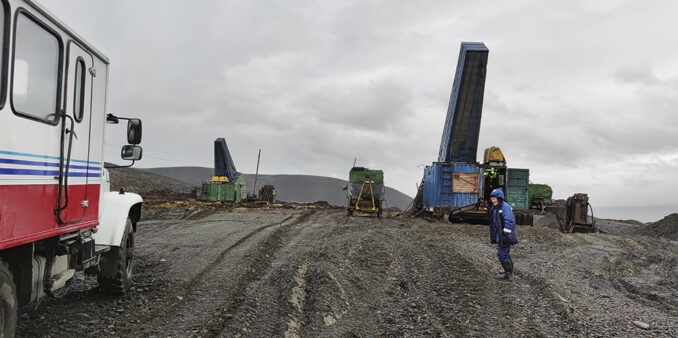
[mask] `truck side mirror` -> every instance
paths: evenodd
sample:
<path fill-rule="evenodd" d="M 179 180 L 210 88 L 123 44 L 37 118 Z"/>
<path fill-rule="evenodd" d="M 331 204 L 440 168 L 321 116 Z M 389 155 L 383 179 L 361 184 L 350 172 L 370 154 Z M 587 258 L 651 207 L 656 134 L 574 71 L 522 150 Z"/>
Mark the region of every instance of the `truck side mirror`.
<path fill-rule="evenodd" d="M 141 143 L 142 131 L 142 124 L 140 119 L 129 119 L 127 129 L 127 138 L 129 144 L 134 145 Z"/>
<path fill-rule="evenodd" d="M 136 161 L 141 159 L 142 157 L 142 149 L 140 146 L 132 145 L 124 145 L 121 151 L 121 155 L 122 159 Z"/>

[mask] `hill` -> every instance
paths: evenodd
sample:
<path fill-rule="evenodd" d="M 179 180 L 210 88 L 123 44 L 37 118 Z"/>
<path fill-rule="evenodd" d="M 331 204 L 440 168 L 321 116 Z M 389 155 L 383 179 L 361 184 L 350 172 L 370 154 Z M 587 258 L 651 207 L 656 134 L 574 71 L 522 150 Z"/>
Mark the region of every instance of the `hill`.
<path fill-rule="evenodd" d="M 112 192 L 118 190 L 124 186 L 128 191 L 142 194 L 154 191 L 165 191 L 169 190 L 178 193 L 190 193 L 194 187 L 190 184 L 182 181 L 147 171 L 134 168 L 108 168 L 111 177 L 110 186 Z M 106 163 L 107 167 L 111 164 Z"/>
<path fill-rule="evenodd" d="M 678 213 L 673 213 L 656 222 L 648 224 L 645 228 L 640 229 L 639 234 L 652 236 L 659 237 L 664 237 L 669 239 L 678 241 Z"/>
<path fill-rule="evenodd" d="M 346 204 L 345 192 L 341 190 L 347 181 L 335 178 L 309 175 L 259 175 L 257 182 L 257 189 L 268 183 L 276 187 L 278 200 L 292 202 L 306 202 L 325 201 L 334 205 L 342 205 Z M 213 168 L 197 167 L 166 167 L 162 168 L 139 169 L 139 170 L 169 177 L 186 183 L 193 186 L 200 186 L 204 180 L 209 179 L 213 174 Z M 395 189 L 386 187 L 386 206 L 402 209 L 408 206 L 412 198 Z M 251 194 L 254 186 L 254 174 L 244 174 Z"/>

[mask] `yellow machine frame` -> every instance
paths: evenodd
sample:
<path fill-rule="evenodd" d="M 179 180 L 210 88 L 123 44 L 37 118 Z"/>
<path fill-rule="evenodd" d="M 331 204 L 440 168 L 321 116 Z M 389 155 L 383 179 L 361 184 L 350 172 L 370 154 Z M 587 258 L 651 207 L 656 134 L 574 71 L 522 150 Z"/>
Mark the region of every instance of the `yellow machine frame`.
<path fill-rule="evenodd" d="M 371 200 L 372 204 L 371 211 L 376 211 L 376 203 L 375 205 L 373 190 L 371 181 L 363 181 L 358 198 L 355 205 L 355 210 L 358 211 L 360 210 L 359 203 L 361 199 L 364 188 L 366 183 L 369 184 Z"/>

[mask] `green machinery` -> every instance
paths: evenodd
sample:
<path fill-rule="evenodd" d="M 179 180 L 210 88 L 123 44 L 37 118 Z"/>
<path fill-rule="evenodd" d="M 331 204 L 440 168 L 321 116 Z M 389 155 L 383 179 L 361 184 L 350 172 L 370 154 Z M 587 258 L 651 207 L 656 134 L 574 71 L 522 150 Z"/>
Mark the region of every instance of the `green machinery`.
<path fill-rule="evenodd" d="M 382 217 L 382 205 L 385 195 L 385 189 L 382 170 L 372 170 L 361 167 L 353 167 L 349 173 L 349 182 L 346 188 L 347 200 L 348 205 L 347 208 L 349 217 L 355 213 L 361 213 L 375 215 L 380 218 Z"/>
<path fill-rule="evenodd" d="M 235 202 L 239 202 L 246 199 L 248 191 L 244 176 L 237 172 L 224 138 L 218 138 L 215 142 L 215 150 L 214 154 L 215 164 L 215 173 L 211 180 L 204 181 L 202 185 L 201 193 L 198 199 L 202 201 L 219 201 L 223 202 L 228 201 Z"/>
<path fill-rule="evenodd" d="M 541 209 L 543 210 L 545 206 L 553 203 L 552 196 L 553 192 L 551 186 L 544 184 L 529 184 L 528 191 L 528 199 L 530 203 L 530 209 Z"/>

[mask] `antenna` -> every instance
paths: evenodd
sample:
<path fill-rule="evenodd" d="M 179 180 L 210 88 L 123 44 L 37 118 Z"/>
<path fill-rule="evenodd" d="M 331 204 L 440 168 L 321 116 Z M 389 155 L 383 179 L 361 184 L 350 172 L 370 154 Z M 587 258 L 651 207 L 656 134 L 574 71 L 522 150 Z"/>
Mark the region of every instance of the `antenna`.
<path fill-rule="evenodd" d="M 256 189 L 258 174 L 259 165 L 260 161 L 261 149 L 259 149 L 258 154 L 257 164 L 256 169 L 255 177 L 253 191 L 253 193 L 256 197 L 257 192 Z"/>
<path fill-rule="evenodd" d="M 353 167 L 355 167 L 357 159 L 357 157 L 355 157 L 354 160 Z"/>

